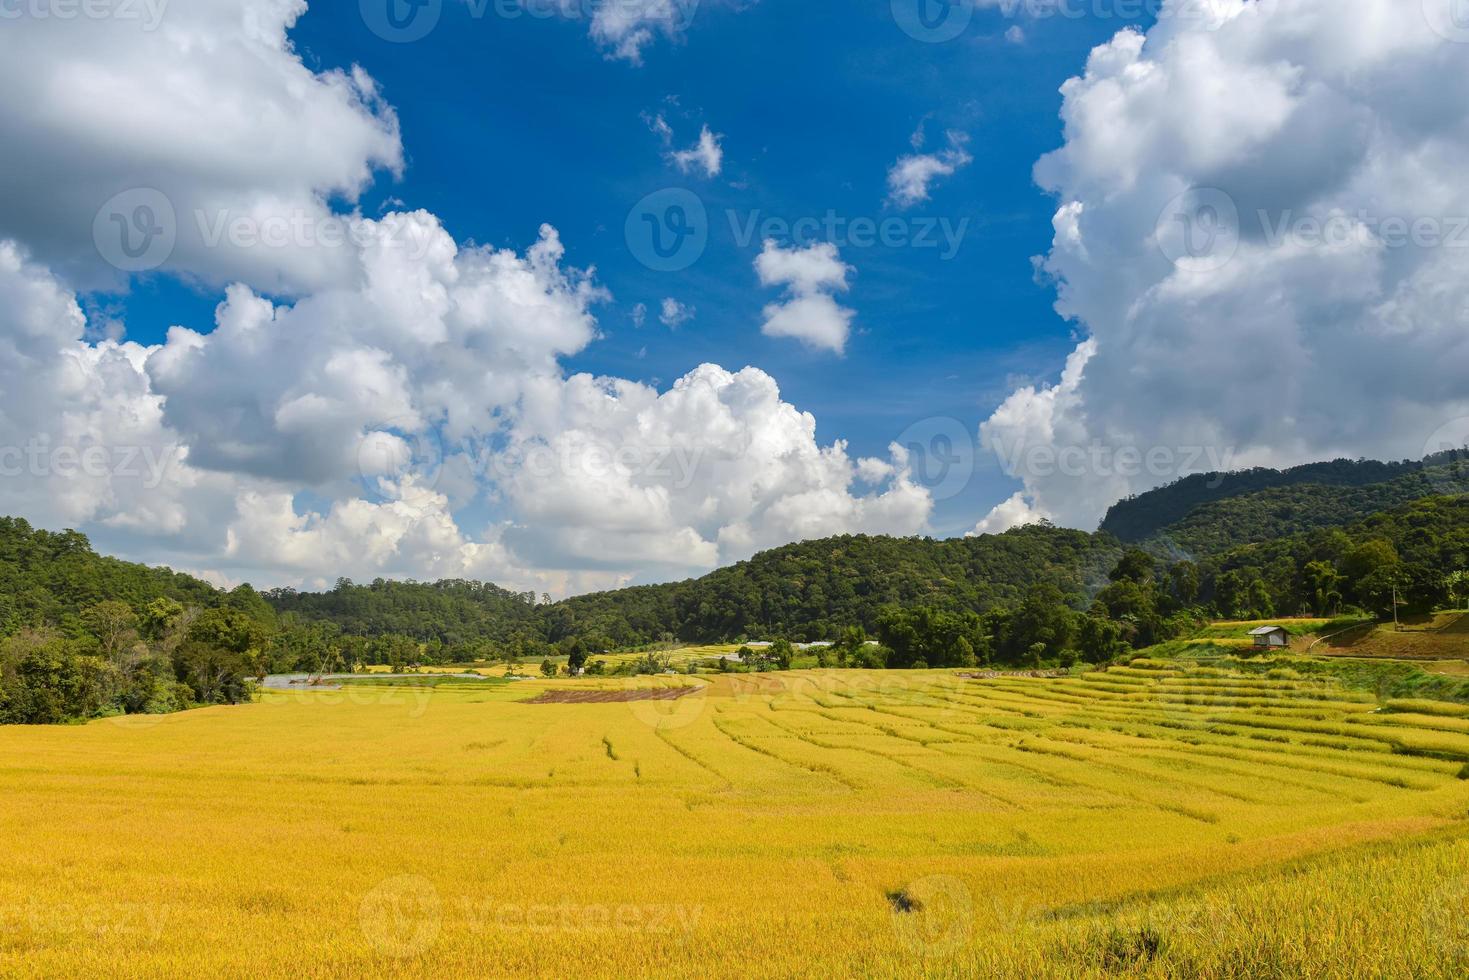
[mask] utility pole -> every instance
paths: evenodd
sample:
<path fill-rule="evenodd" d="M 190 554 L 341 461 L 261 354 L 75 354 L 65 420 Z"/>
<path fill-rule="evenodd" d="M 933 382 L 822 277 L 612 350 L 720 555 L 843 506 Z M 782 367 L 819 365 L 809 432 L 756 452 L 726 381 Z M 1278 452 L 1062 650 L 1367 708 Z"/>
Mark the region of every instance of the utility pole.
<path fill-rule="evenodd" d="M 1398 599 L 1398 589 L 1396 583 L 1393 584 L 1393 609 L 1395 632 L 1401 632 L 1398 611 L 1399 600 Z"/>

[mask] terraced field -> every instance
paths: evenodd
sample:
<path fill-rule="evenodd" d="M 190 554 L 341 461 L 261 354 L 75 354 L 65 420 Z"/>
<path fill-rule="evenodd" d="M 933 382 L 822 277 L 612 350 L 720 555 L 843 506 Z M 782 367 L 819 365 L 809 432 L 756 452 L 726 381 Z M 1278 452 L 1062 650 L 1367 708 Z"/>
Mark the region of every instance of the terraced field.
<path fill-rule="evenodd" d="M 597 703 L 526 703 L 546 691 L 623 687 L 611 681 L 357 686 L 334 692 L 280 692 L 255 705 L 59 729 L 0 729 L 0 829 L 10 858 L 0 867 L 0 974 L 22 974 L 390 975 L 825 976 L 1465 976 L 1469 957 L 1469 707 L 1431 701 L 1382 704 L 1330 682 L 1142 660 L 1124 668 L 1072 677 L 967 679 L 937 672 L 821 672 L 642 679 L 634 686 L 700 686 L 685 697 Z"/>

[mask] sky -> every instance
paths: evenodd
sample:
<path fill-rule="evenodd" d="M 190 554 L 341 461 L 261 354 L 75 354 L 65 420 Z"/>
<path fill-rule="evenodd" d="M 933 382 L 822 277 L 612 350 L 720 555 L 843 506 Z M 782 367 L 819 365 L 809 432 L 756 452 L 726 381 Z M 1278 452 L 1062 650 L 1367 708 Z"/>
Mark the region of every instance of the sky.
<path fill-rule="evenodd" d="M 48 528 L 78 527 L 109 553 L 188 570 L 223 585 L 324 587 L 339 577 L 477 578 L 554 595 L 696 575 L 785 542 L 842 533 L 980 535 L 1039 520 L 1092 529 L 1111 502 L 1193 472 L 1344 456 L 1415 457 L 1469 440 L 1464 326 L 1469 322 L 1469 196 L 1459 176 L 1469 111 L 1447 95 L 1469 70 L 1469 20 L 1452 0 L 893 0 L 799 5 L 779 0 L 243 0 L 18 0 L 0 7 L 0 127 L 9 173 L 0 194 L 0 510 Z"/>

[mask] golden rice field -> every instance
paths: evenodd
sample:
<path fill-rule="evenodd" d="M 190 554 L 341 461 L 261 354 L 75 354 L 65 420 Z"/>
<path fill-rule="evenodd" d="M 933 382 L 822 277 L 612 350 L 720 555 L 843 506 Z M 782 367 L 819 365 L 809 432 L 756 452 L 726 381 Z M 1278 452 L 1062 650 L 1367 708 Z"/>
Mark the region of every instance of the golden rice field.
<path fill-rule="evenodd" d="M 641 680 L 642 685 L 700 685 L 680 700 L 593 704 L 522 704 L 545 690 L 586 689 L 587 683 L 444 681 L 429 689 L 390 680 L 333 691 L 271 693 L 255 705 L 62 728 L 0 730 L 0 974 L 8 976 L 939 976 L 1463 977 L 1469 970 L 1469 782 L 1457 777 L 1469 756 L 1469 710 L 1432 701 L 1382 705 L 1331 685 L 1141 660 L 1126 668 L 1062 679 L 968 679 L 941 673 L 810 672 Z"/>

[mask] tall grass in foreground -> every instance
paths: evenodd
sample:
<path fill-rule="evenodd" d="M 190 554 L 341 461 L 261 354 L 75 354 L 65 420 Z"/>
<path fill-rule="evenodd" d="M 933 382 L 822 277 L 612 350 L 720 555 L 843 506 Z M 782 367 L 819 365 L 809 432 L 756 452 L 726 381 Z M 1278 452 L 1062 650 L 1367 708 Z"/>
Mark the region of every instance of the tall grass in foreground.
<path fill-rule="evenodd" d="M 0 975 L 68 976 L 1025 977 L 1464 977 L 1469 887 L 1469 740 L 1458 711 L 1419 701 L 1385 705 L 1331 677 L 1158 660 L 1077 677 L 968 679 L 937 672 L 824 671 L 626 681 L 627 689 L 699 683 L 688 697 L 595 704 L 526 704 L 544 690 L 623 688 L 621 681 L 351 685 L 337 691 L 273 692 L 254 705 L 55 729 L 0 729 Z"/>

